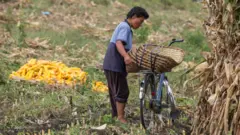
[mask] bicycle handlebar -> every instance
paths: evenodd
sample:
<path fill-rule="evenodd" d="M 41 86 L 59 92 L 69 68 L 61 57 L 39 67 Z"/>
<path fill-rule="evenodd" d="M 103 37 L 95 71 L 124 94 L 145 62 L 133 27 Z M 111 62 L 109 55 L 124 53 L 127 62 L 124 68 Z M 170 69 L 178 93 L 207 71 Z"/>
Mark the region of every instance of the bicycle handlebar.
<path fill-rule="evenodd" d="M 185 40 L 183 39 L 172 39 L 172 40 L 169 44 L 168 46 L 171 46 L 173 43 L 178 42 L 183 42 Z"/>

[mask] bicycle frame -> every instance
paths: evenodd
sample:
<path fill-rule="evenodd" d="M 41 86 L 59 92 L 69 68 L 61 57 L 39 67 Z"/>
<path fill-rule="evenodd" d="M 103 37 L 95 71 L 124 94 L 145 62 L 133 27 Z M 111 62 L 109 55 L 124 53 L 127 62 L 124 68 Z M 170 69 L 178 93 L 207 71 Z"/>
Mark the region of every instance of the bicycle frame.
<path fill-rule="evenodd" d="M 173 109 L 174 111 L 176 103 L 173 95 L 171 87 L 170 87 L 167 79 L 166 78 L 165 73 L 158 74 L 153 72 L 149 70 L 146 70 L 141 73 L 144 73 L 145 75 L 149 74 L 152 74 L 154 77 L 154 81 L 156 78 L 156 76 L 160 78 L 158 82 L 156 82 L 160 84 L 159 85 L 157 89 L 155 88 L 156 90 L 154 94 L 154 96 L 152 95 L 154 97 L 153 100 L 157 101 L 156 103 L 159 108 L 159 109 L 163 108 L 167 108 L 170 106 L 162 105 L 161 102 L 162 98 L 163 86 L 167 87 L 166 88 L 167 96 L 167 98 L 171 98 L 170 101 L 171 101 L 173 105 L 171 105 L 171 109 Z M 142 85 L 144 82 L 141 83 L 141 84 L 139 96 L 139 99 L 143 99 L 144 94 L 143 96 L 144 91 Z M 172 39 L 172 41 L 167 45 L 170 46 L 174 43 L 177 42 L 182 42 L 185 40 L 180 40 Z"/>
<path fill-rule="evenodd" d="M 163 74 L 160 74 L 159 86 L 157 90 L 157 98 L 160 102 L 161 101 L 161 97 L 163 88 L 163 82 L 165 77 L 165 73 L 161 73 Z"/>
<path fill-rule="evenodd" d="M 160 74 L 150 70 L 143 70 L 140 72 L 144 74 L 144 82 L 139 80 L 140 84 L 139 98 L 140 100 L 140 106 L 141 122 L 144 128 L 147 129 L 152 126 L 154 119 L 156 113 L 158 117 L 161 122 L 163 122 L 161 112 L 162 108 L 169 108 L 171 109 L 170 114 L 172 121 L 178 117 L 180 113 L 178 109 L 176 108 L 176 104 L 172 91 L 171 87 L 170 87 L 166 76 L 164 72 Z M 163 94 L 163 86 L 165 86 L 166 90 L 166 100 L 165 105 L 163 101 L 162 103 L 164 97 Z M 173 39 L 169 44 L 170 47 L 173 43 L 178 42 L 183 42 L 183 40 L 179 40 Z M 149 118 L 151 119 L 149 121 L 148 117 Z M 147 111 L 150 110 L 150 112 Z"/>

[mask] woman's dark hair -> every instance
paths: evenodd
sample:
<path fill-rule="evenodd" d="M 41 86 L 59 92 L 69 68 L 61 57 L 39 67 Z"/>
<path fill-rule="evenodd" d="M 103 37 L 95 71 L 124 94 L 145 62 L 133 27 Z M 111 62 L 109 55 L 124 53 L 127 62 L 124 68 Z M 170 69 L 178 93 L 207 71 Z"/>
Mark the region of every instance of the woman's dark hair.
<path fill-rule="evenodd" d="M 149 17 L 148 13 L 147 12 L 144 8 L 136 6 L 137 7 L 134 7 L 129 11 L 127 15 L 127 19 L 130 18 L 131 18 L 135 15 L 138 17 L 144 17 L 146 19 L 150 18 Z"/>

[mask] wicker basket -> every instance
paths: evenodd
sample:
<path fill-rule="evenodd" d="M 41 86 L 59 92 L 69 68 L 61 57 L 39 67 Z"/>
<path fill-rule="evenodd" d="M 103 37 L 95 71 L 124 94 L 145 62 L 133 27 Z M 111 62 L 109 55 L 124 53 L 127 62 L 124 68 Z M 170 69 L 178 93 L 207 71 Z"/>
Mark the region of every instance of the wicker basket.
<path fill-rule="evenodd" d="M 184 55 L 184 51 L 181 49 L 174 47 L 170 47 L 155 45 L 144 45 L 142 46 L 141 46 L 137 49 L 133 49 L 129 51 L 129 53 L 130 57 L 134 60 L 134 64 L 131 65 L 134 65 L 135 63 L 135 69 L 139 69 L 138 71 L 143 68 L 144 69 L 152 70 L 154 72 L 159 72 L 159 73 L 163 72 L 167 72 L 171 70 L 174 67 L 181 63 L 183 59 Z"/>
<path fill-rule="evenodd" d="M 136 73 L 140 71 L 141 70 L 143 70 L 143 68 L 140 68 L 135 62 L 131 62 L 133 63 L 126 65 L 126 71 L 129 73 Z"/>
<path fill-rule="evenodd" d="M 134 62 L 133 62 L 130 64 L 126 65 L 126 71 L 129 73 L 136 73 L 140 71 L 141 70 L 142 70 L 144 69 L 137 65 L 137 64 L 134 59 L 133 58 Z M 137 50 L 136 46 L 132 46 L 132 48 L 128 53 L 130 56 L 131 58 L 131 54 L 135 54 Z"/>

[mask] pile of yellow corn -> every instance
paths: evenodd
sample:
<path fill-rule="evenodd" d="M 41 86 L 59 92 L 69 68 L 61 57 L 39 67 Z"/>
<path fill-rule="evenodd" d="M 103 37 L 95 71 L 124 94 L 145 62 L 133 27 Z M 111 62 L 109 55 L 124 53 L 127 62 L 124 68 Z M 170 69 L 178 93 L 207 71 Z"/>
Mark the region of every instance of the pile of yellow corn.
<path fill-rule="evenodd" d="M 86 81 L 87 77 L 87 73 L 83 71 L 79 68 L 75 67 L 68 67 L 64 64 L 61 62 L 51 61 L 41 60 L 31 59 L 28 63 L 24 65 L 17 71 L 10 74 L 10 78 L 13 79 L 32 80 L 36 81 L 40 81 L 45 82 L 49 84 L 53 84 L 70 85 L 70 86 L 78 84 L 84 84 Z"/>
<path fill-rule="evenodd" d="M 92 86 L 92 90 L 98 92 L 107 92 L 108 90 L 108 88 L 103 82 L 97 81 L 95 82 L 94 82 Z"/>

